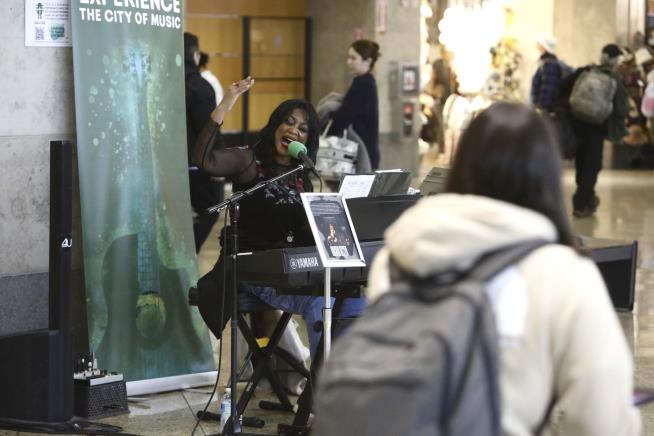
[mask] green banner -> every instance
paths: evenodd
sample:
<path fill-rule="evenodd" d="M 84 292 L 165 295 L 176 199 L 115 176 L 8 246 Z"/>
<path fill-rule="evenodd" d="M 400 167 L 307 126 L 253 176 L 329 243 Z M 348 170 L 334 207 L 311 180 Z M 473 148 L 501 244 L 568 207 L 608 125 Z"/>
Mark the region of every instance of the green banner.
<path fill-rule="evenodd" d="M 78 154 L 89 336 L 91 349 L 95 351 L 101 368 L 123 372 L 127 380 L 138 380 L 215 370 L 208 333 L 196 308 L 189 308 L 185 298 L 189 285 L 198 281 L 189 193 L 187 165 L 182 24 L 183 6 L 180 0 L 73 0 L 71 4 Z"/>

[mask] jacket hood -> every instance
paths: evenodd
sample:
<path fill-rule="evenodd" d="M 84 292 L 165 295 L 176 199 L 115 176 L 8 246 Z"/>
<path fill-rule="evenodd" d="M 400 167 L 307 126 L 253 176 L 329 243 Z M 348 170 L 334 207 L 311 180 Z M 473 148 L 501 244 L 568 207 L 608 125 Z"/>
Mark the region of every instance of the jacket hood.
<path fill-rule="evenodd" d="M 552 222 L 539 213 L 501 201 L 482 196 L 452 194 L 442 194 L 423 199 L 405 212 L 385 232 L 386 245 L 391 257 L 404 270 L 420 277 L 454 269 L 465 270 L 482 255 L 490 251 L 531 239 L 541 239 L 551 242 L 557 241 L 557 232 Z"/>

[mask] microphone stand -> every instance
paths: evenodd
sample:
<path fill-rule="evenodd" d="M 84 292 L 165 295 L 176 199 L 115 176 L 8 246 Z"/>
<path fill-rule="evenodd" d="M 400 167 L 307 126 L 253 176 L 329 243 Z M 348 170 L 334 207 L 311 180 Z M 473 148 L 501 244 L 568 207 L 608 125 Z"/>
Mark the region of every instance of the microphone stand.
<path fill-rule="evenodd" d="M 233 296 L 231 327 L 231 353 L 230 366 L 231 410 L 231 414 L 222 433 L 223 436 L 232 435 L 251 436 L 258 436 L 262 433 L 241 433 L 241 411 L 238 410 L 237 393 L 236 389 L 237 381 L 237 346 L 238 294 L 237 269 L 238 243 L 238 225 L 240 210 L 239 202 L 245 197 L 273 183 L 290 175 L 308 168 L 302 163 L 295 168 L 280 175 L 275 177 L 258 183 L 254 186 L 244 191 L 240 191 L 235 193 L 227 199 L 220 203 L 207 209 L 206 213 L 217 213 L 229 207 L 230 223 L 232 231 L 232 252 L 231 256 L 232 264 L 232 298 Z"/>

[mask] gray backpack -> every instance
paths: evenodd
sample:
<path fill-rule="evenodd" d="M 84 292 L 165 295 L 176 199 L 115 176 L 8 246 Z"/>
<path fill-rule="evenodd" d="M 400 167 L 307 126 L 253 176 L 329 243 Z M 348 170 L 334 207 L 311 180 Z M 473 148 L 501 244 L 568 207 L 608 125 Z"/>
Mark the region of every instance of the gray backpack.
<path fill-rule="evenodd" d="M 574 83 L 569 100 L 570 110 L 573 116 L 579 120 L 594 124 L 601 124 L 605 122 L 613 111 L 613 101 L 617 88 L 617 82 L 612 76 L 610 72 L 603 69 L 601 67 L 593 66 L 581 73 Z"/>
<path fill-rule="evenodd" d="M 491 306 L 487 298 L 485 285 L 488 280 L 544 243 L 540 241 L 531 241 L 497 251 L 484 257 L 471 269 L 464 273 L 447 273 L 421 280 L 402 273 L 395 266 L 391 267 L 392 288 L 367 309 L 346 334 L 338 339 L 321 373 L 315 406 L 316 418 L 312 428 L 312 436 L 499 436 L 501 415 L 498 375 L 498 338 Z"/>

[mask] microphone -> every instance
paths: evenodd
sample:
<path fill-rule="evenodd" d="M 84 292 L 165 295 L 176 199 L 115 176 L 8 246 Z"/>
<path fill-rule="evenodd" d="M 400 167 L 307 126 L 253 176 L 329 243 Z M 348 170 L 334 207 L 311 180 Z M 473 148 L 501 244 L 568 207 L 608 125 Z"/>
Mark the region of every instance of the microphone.
<path fill-rule="evenodd" d="M 307 149 L 305 145 L 297 141 L 293 141 L 289 143 L 288 150 L 289 155 L 297 159 L 302 161 L 304 165 L 307 169 L 311 169 L 315 171 L 314 164 L 311 160 L 307 155 Z"/>

